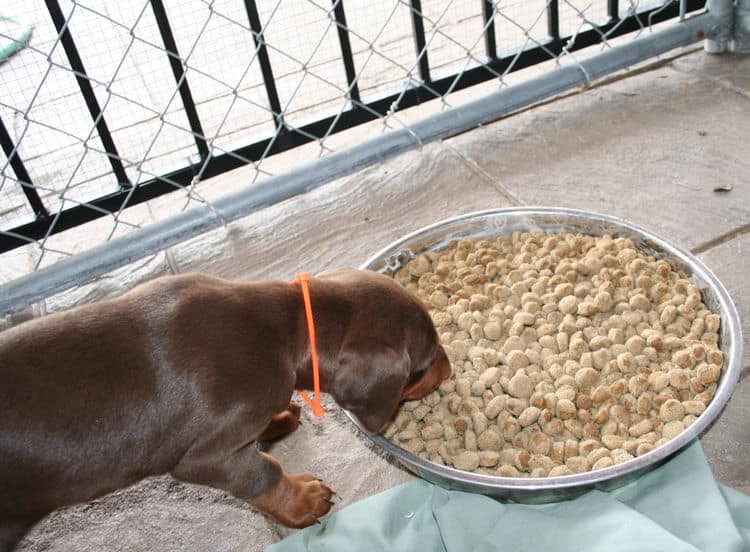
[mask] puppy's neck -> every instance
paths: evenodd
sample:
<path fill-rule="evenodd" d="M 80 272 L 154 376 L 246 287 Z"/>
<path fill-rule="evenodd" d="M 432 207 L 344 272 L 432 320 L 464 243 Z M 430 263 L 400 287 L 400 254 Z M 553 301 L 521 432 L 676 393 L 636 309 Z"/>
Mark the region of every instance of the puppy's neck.
<path fill-rule="evenodd" d="M 317 348 L 319 361 L 321 391 L 330 392 L 331 383 L 338 366 L 338 359 L 349 322 L 351 310 L 349 303 L 335 284 L 319 280 L 310 280 L 310 291 L 312 310 L 315 327 Z M 313 379 L 310 342 L 301 290 L 295 285 L 299 295 L 300 324 L 298 326 L 295 342 L 302 342 L 302 354 L 295 368 L 296 382 L 295 389 L 309 390 L 313 388 Z"/>

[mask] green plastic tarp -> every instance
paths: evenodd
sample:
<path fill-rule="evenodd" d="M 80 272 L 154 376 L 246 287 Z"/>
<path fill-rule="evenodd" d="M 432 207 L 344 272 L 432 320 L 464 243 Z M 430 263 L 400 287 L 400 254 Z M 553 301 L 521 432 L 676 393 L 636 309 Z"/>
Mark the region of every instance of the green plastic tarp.
<path fill-rule="evenodd" d="M 573 500 L 541 505 L 526 505 L 506 502 L 471 493 L 446 490 L 421 480 L 416 480 L 350 505 L 317 524 L 300 531 L 267 548 L 267 552 L 378 551 L 469 551 L 618 552 L 622 551 L 657 552 L 741 552 L 750 550 L 750 497 L 716 483 L 699 443 L 695 442 L 661 466 L 625 486 L 610 492 L 593 490 Z"/>

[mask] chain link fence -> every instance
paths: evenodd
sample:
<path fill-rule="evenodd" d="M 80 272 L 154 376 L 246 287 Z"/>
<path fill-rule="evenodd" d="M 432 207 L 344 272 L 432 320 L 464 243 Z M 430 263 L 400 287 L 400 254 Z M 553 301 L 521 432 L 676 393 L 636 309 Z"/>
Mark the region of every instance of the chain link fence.
<path fill-rule="evenodd" d="M 205 200 L 218 195 L 223 181 L 214 177 L 240 168 L 247 188 L 271 195 L 255 199 L 243 212 L 309 189 L 311 184 L 294 186 L 294 169 L 329 156 L 339 166 L 326 179 L 376 161 L 381 152 L 337 159 L 335 154 L 379 145 L 393 153 L 408 146 L 393 146 L 399 139 L 418 146 L 426 139 L 415 120 L 453 111 L 479 95 L 513 89 L 514 83 L 572 66 L 584 85 L 598 76 L 583 62 L 593 54 L 611 51 L 615 42 L 628 43 L 653 33 L 654 25 L 704 11 L 704 1 L 601 0 L 29 0 L 0 7 L 0 283 L 28 279 L 27 273 L 53 269 L 72 256 L 144 228 L 207 215 L 223 222 L 242 213 L 226 214 L 227 202 Z M 697 40 L 704 31 L 690 30 L 662 50 Z M 122 255 L 98 273 L 138 254 Z M 535 100 L 533 97 L 507 106 L 506 112 Z M 452 130 L 445 128 L 428 135 L 433 139 Z M 164 194 L 157 210 L 149 201 Z M 198 205 L 204 210 L 191 215 L 189 208 Z"/>

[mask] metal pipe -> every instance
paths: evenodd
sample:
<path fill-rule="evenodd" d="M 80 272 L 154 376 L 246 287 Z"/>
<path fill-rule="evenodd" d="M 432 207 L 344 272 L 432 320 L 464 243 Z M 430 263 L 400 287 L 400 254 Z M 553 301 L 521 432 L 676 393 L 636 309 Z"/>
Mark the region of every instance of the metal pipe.
<path fill-rule="evenodd" d="M 704 42 L 704 50 L 709 53 L 716 54 L 722 53 L 727 50 L 732 37 L 732 33 L 734 10 L 734 4 L 733 0 L 707 0 L 706 9 L 713 18 L 715 26 L 706 33 L 707 38 Z"/>
<path fill-rule="evenodd" d="M 745 53 L 750 52 L 750 0 L 737 0 L 734 18 L 734 33 L 732 45 L 732 51 L 736 53 Z"/>
<path fill-rule="evenodd" d="M 702 39 L 708 30 L 715 27 L 714 16 L 702 14 L 658 32 L 646 34 L 627 44 L 608 49 L 577 64 L 562 66 L 540 76 L 444 111 L 411 125 L 409 129 L 401 128 L 371 139 L 349 149 L 334 153 L 252 187 L 220 198 L 209 205 L 203 205 L 151 225 L 15 280 L 0 287 L 0 314 L 17 311 L 38 300 L 82 282 L 82 275 L 88 281 L 119 267 L 268 206 L 316 188 L 339 177 L 352 173 L 429 142 L 443 139 L 479 125 L 490 123 L 507 114 L 549 97 L 569 90 L 649 58 Z"/>

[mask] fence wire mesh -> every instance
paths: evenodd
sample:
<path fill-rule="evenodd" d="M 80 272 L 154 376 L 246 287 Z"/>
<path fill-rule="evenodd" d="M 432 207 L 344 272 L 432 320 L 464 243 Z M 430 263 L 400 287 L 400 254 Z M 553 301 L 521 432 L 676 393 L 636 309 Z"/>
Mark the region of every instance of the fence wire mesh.
<path fill-rule="evenodd" d="M 0 8 L 0 72 L 0 253 L 0 282 L 10 280 L 222 194 L 222 181 L 211 177 L 241 167 L 243 185 L 251 185 L 298 164 L 344 148 L 364 138 L 408 125 L 417 104 L 419 117 L 454 106 L 471 96 L 459 90 L 507 87 L 515 72 L 533 65 L 575 63 L 585 47 L 607 48 L 618 35 L 637 36 L 658 22 L 703 8 L 702 2 L 589 0 L 331 0 L 133 0 L 122 2 L 87 0 L 29 0 Z"/>

